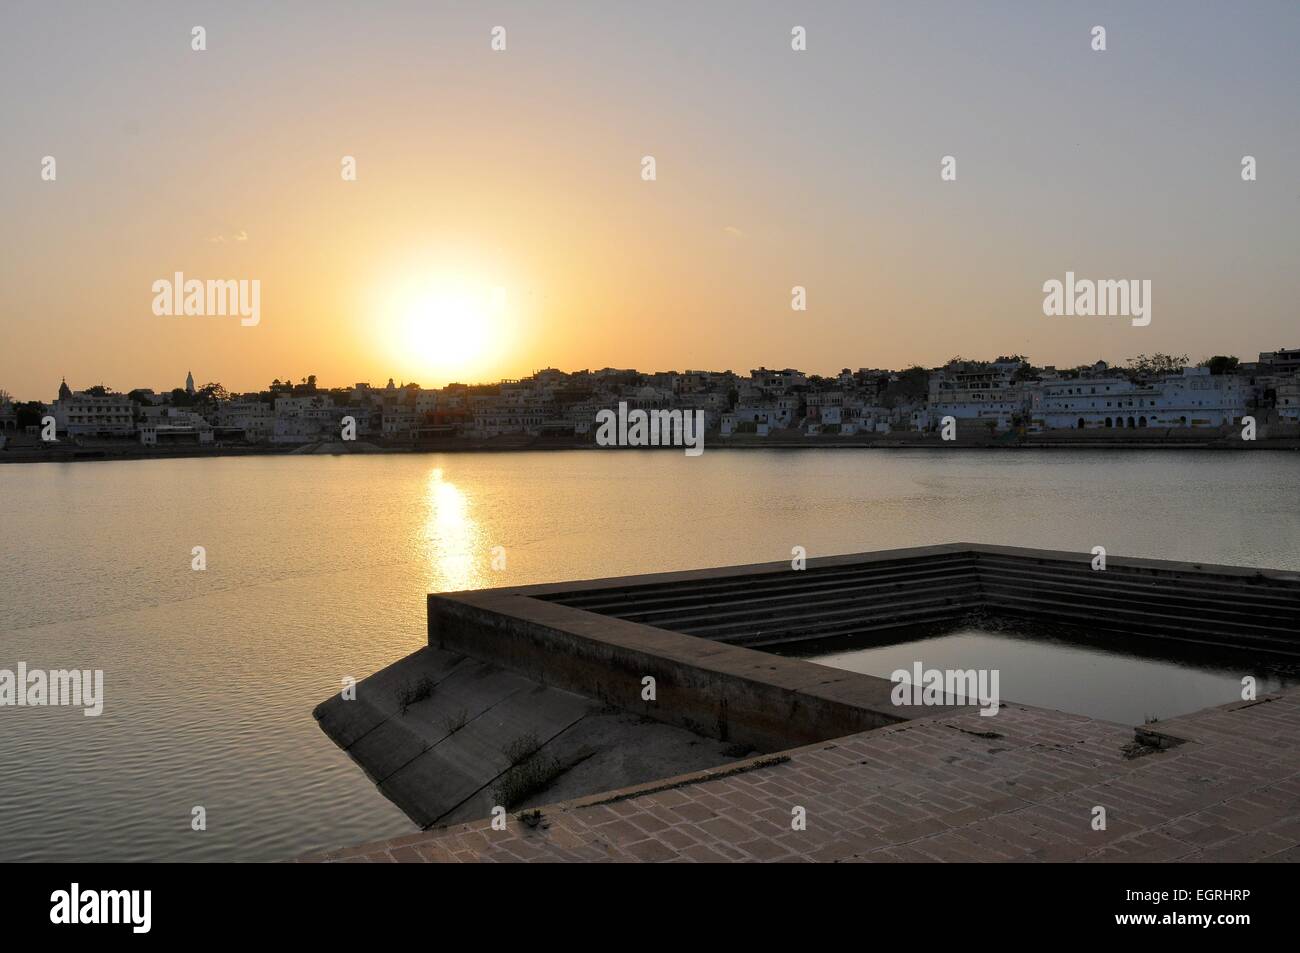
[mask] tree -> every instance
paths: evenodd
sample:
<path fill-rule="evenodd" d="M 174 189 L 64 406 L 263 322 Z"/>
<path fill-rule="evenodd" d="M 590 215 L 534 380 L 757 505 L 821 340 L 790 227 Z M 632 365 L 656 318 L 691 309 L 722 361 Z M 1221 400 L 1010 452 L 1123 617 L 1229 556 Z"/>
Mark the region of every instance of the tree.
<path fill-rule="evenodd" d="M 210 382 L 205 384 L 197 390 L 195 395 L 196 403 L 211 404 L 229 399 L 229 392 L 218 382 Z"/>
<path fill-rule="evenodd" d="M 1035 379 L 1041 376 L 1042 370 L 1024 362 L 1014 373 L 1012 378 L 1014 382 L 1022 382 Z"/>
<path fill-rule="evenodd" d="M 1235 372 L 1240 364 L 1239 359 L 1235 356 L 1216 355 L 1202 361 L 1199 366 L 1209 368 L 1211 375 L 1221 375 Z"/>
<path fill-rule="evenodd" d="M 1143 354 L 1129 358 L 1126 362 L 1131 373 L 1137 377 L 1148 378 L 1178 373 L 1190 363 L 1187 355 L 1175 356 L 1157 352 L 1150 356 Z"/>
<path fill-rule="evenodd" d="M 29 401 L 27 402 L 17 403 L 13 405 L 17 421 L 17 425 L 20 430 L 30 426 L 39 426 L 46 413 L 45 405 L 38 401 Z"/>
<path fill-rule="evenodd" d="M 925 397 L 928 392 L 930 371 L 918 365 L 914 365 L 897 374 L 897 379 L 890 382 L 885 389 L 881 398 L 883 406 L 891 409 L 902 403 L 914 402 Z"/>

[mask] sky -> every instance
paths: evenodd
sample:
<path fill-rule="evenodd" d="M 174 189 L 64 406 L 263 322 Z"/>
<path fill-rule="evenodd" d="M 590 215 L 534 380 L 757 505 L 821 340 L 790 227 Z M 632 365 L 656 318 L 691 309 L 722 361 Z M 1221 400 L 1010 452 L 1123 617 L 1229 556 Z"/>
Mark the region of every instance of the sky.
<path fill-rule="evenodd" d="M 243 391 L 314 374 L 327 385 L 415 381 L 425 386 L 523 376 L 541 368 L 748 369 L 765 364 L 822 373 L 1016 353 L 1059 367 L 1160 351 L 1202 357 L 1300 346 L 1300 3 L 758 2 L 113 2 L 5 1 L 0 16 L 0 384 L 19 399 L 53 399 L 58 385 L 170 389 L 193 377 Z M 1151 280 L 1151 324 L 1139 328 L 1125 317 L 1044 316 L 1044 282 L 1078 277 Z M 155 315 L 153 283 L 180 272 L 187 278 L 259 281 L 260 320 L 250 327 L 227 315 Z M 1257 180 L 1242 181 L 1244 155 L 1256 157 Z M 806 310 L 791 309 L 793 287 L 806 288 Z M 1092 50 L 1095 25 L 1106 27 L 1106 51 Z M 942 157 L 955 158 L 956 180 L 941 179 Z M 806 29 L 806 50 L 791 49 L 793 27 Z M 492 50 L 493 27 L 505 27 L 506 50 Z M 204 27 L 206 50 L 192 50 L 194 26 Z M 355 158 L 356 180 L 343 179 L 344 156 Z M 643 156 L 654 156 L 655 179 L 643 178 Z"/>

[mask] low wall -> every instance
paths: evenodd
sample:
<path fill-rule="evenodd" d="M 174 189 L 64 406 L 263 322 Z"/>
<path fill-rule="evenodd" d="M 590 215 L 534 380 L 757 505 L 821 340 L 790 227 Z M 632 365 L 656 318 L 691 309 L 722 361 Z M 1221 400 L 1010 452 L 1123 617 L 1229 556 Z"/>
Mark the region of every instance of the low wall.
<path fill-rule="evenodd" d="M 909 720 L 946 715 L 956 708 L 894 706 L 890 681 L 749 648 L 860 635 L 898 626 L 960 620 L 973 610 L 1121 633 L 1136 644 L 1169 646 L 1173 655 L 1196 645 L 1300 657 L 1300 573 L 1111 557 L 1104 571 L 1093 571 L 1091 554 L 962 543 L 814 559 L 798 573 L 786 562 L 428 596 L 428 644 L 488 661 L 542 682 L 711 737 L 771 752 Z M 654 680 L 654 698 L 647 698 L 646 677 Z"/>
<path fill-rule="evenodd" d="M 429 597 L 429 644 L 489 661 L 545 683 L 596 698 L 611 705 L 712 737 L 768 752 L 897 723 L 914 713 L 933 716 L 955 708 L 908 709 L 892 706 L 889 681 L 640 625 L 490 589 L 483 592 Z M 654 700 L 645 698 L 645 677 L 654 678 Z"/>

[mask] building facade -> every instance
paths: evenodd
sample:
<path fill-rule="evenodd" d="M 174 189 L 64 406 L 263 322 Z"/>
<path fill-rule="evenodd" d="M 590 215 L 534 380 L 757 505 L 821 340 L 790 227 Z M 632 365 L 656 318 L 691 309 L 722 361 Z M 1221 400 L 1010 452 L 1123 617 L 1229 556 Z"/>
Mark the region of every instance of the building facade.
<path fill-rule="evenodd" d="M 1068 379 L 1042 383 L 1032 391 L 1031 420 L 1040 429 L 1145 428 L 1218 427 L 1236 423 L 1246 413 L 1246 384 L 1240 376 L 1230 374 L 1211 375 L 1208 368 L 1196 367 L 1147 383 L 1116 376 Z"/>
<path fill-rule="evenodd" d="M 92 394 L 78 390 L 61 397 L 51 405 L 51 413 L 55 420 L 57 429 L 71 437 L 83 436 L 102 437 L 132 437 L 136 431 L 135 419 L 136 404 L 125 395 L 118 393 Z"/>

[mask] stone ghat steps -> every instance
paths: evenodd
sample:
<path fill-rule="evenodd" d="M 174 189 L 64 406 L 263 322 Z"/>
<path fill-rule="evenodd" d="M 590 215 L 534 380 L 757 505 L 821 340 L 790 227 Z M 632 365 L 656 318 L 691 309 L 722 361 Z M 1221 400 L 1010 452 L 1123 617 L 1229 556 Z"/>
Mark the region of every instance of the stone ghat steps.
<path fill-rule="evenodd" d="M 914 588 L 936 580 L 976 577 L 976 562 L 971 555 L 961 554 L 954 557 L 901 561 L 864 565 L 745 575 L 698 582 L 691 581 L 552 594 L 540 597 L 566 606 L 623 618 L 656 611 L 731 603 L 784 595 L 814 597 L 823 592 L 872 586 Z"/>
<path fill-rule="evenodd" d="M 622 619 L 667 628 L 748 619 L 772 619 L 813 609 L 826 610 L 854 605 L 864 609 L 887 607 L 900 600 L 965 594 L 979 591 L 980 585 L 977 575 L 969 570 L 929 574 L 917 581 L 864 582 L 853 585 L 842 583 L 830 588 L 782 587 L 777 595 L 770 595 L 767 587 L 757 588 L 702 602 L 697 601 L 654 610 L 616 613 Z"/>
<path fill-rule="evenodd" d="M 336 694 L 313 711 L 323 731 L 368 774 L 379 790 L 421 827 L 487 817 L 499 803 L 513 810 L 588 795 L 725 764 L 736 757 L 730 743 L 624 711 L 611 711 L 604 701 L 542 683 L 496 664 L 428 646 L 357 683 L 355 699 Z"/>
<path fill-rule="evenodd" d="M 1272 577 L 1255 583 L 1254 577 L 1237 578 L 1207 574 L 1154 573 L 1128 567 L 1113 567 L 1099 573 L 1072 563 L 1034 563 L 994 558 L 982 560 L 980 573 L 988 611 L 1140 636 L 1183 640 L 1208 645 L 1255 650 L 1300 657 L 1300 586 Z"/>
<path fill-rule="evenodd" d="M 981 589 L 975 561 L 968 553 L 949 557 L 876 562 L 851 566 L 731 577 L 703 584 L 669 584 L 628 588 L 613 592 L 563 594 L 552 601 L 664 629 L 723 642 L 750 645 L 835 637 L 847 632 L 862 632 L 955 619 L 981 603 Z"/>
<path fill-rule="evenodd" d="M 1042 622 L 1055 622 L 1096 632 L 1125 635 L 1143 639 L 1165 640 L 1240 651 L 1251 651 L 1273 656 L 1300 659 L 1300 646 L 1293 637 L 1289 640 L 1276 632 L 1265 635 L 1243 633 L 1212 627 L 1199 630 L 1155 616 L 1145 617 L 1097 615 L 1081 618 L 1079 610 L 1040 601 L 1036 605 L 1026 600 L 1018 600 L 1013 604 L 1003 604 L 998 607 L 998 615 Z"/>
<path fill-rule="evenodd" d="M 1219 613 L 1225 612 L 1238 619 L 1246 614 L 1291 625 L 1300 624 L 1300 601 L 1291 601 L 1268 594 L 1257 594 L 1245 589 L 1229 592 L 1219 592 L 1188 582 L 1153 582 L 1109 572 L 1092 575 L 1077 572 L 1054 574 L 1013 572 L 980 573 L 982 585 L 996 601 L 1001 592 L 1010 590 L 1028 594 L 1043 590 L 1084 593 L 1106 600 L 1138 605 Z"/>
<path fill-rule="evenodd" d="M 1113 561 L 1105 571 L 1092 571 L 1089 558 L 1057 558 L 1045 553 L 1032 558 L 974 549 L 968 551 L 791 570 L 549 594 L 542 599 L 644 625 L 732 644 L 755 647 L 856 635 L 957 620 L 972 611 L 1129 634 L 1293 655 L 1300 654 L 1300 580 L 1265 572 L 1232 574 Z"/>
<path fill-rule="evenodd" d="M 1236 604 L 1281 608 L 1296 614 L 1300 620 L 1300 583 L 1263 575 L 1242 577 L 1199 573 L 1178 574 L 1167 570 L 1158 572 L 1126 566 L 1115 566 L 1103 571 L 1092 571 L 1089 564 L 1020 559 L 983 555 L 978 562 L 979 573 L 986 580 L 1012 577 L 1028 583 L 1066 579 L 1078 581 L 1103 582 L 1119 590 L 1148 595 L 1167 593 L 1183 596 L 1199 594 L 1214 598 L 1228 597 Z"/>
<path fill-rule="evenodd" d="M 1149 596 L 1116 593 L 1104 584 L 1092 585 L 1038 580 L 1031 585 L 1012 579 L 997 579 L 983 584 L 987 605 L 991 610 L 1020 601 L 1027 600 L 1071 606 L 1085 624 L 1093 617 L 1116 612 L 1132 612 L 1163 617 L 1200 628 L 1215 627 L 1230 631 L 1251 632 L 1298 632 L 1295 614 L 1272 608 L 1262 608 L 1190 596 L 1185 598 L 1172 594 Z"/>
<path fill-rule="evenodd" d="M 1057 593 L 1084 593 L 1102 600 L 1127 603 L 1133 606 L 1210 614 L 1213 619 L 1225 613 L 1233 619 L 1286 627 L 1295 632 L 1300 626 L 1300 585 L 1287 585 L 1283 580 L 1269 579 L 1262 583 L 1205 575 L 1150 574 L 1124 567 L 1095 572 L 1077 565 L 1064 564 L 1057 567 L 988 561 L 980 566 L 979 576 L 994 606 L 1008 590 L 1031 596 L 1047 590 Z"/>
<path fill-rule="evenodd" d="M 926 595 L 917 594 L 885 600 L 867 598 L 845 601 L 829 608 L 821 603 L 812 603 L 765 615 L 746 614 L 725 621 L 673 626 L 673 631 L 729 642 L 757 639 L 766 641 L 807 638 L 831 629 L 837 629 L 847 624 L 869 630 L 905 617 L 923 617 L 922 621 L 952 619 L 983 604 L 978 584 L 971 582 Z"/>
<path fill-rule="evenodd" d="M 1216 645 L 1247 649 L 1251 648 L 1300 656 L 1300 644 L 1296 640 L 1294 631 L 1279 627 L 1257 626 L 1239 622 L 1231 623 L 1209 620 L 1192 615 L 1172 615 L 1168 613 L 1098 606 L 1095 600 L 1085 597 L 1066 599 L 1045 593 L 1040 598 L 1008 593 L 996 601 L 996 613 L 1066 623 L 1074 626 L 1142 636 L 1159 635 Z"/>
<path fill-rule="evenodd" d="M 718 641 L 749 648 L 756 648 L 816 641 L 850 639 L 857 636 L 871 636 L 894 630 L 917 630 L 931 625 L 952 623 L 983 606 L 982 599 L 975 598 L 964 601 L 956 601 L 940 606 L 892 611 L 884 614 L 871 616 L 869 620 L 859 618 L 788 630 L 772 631 L 752 630 L 715 639 Z"/>

